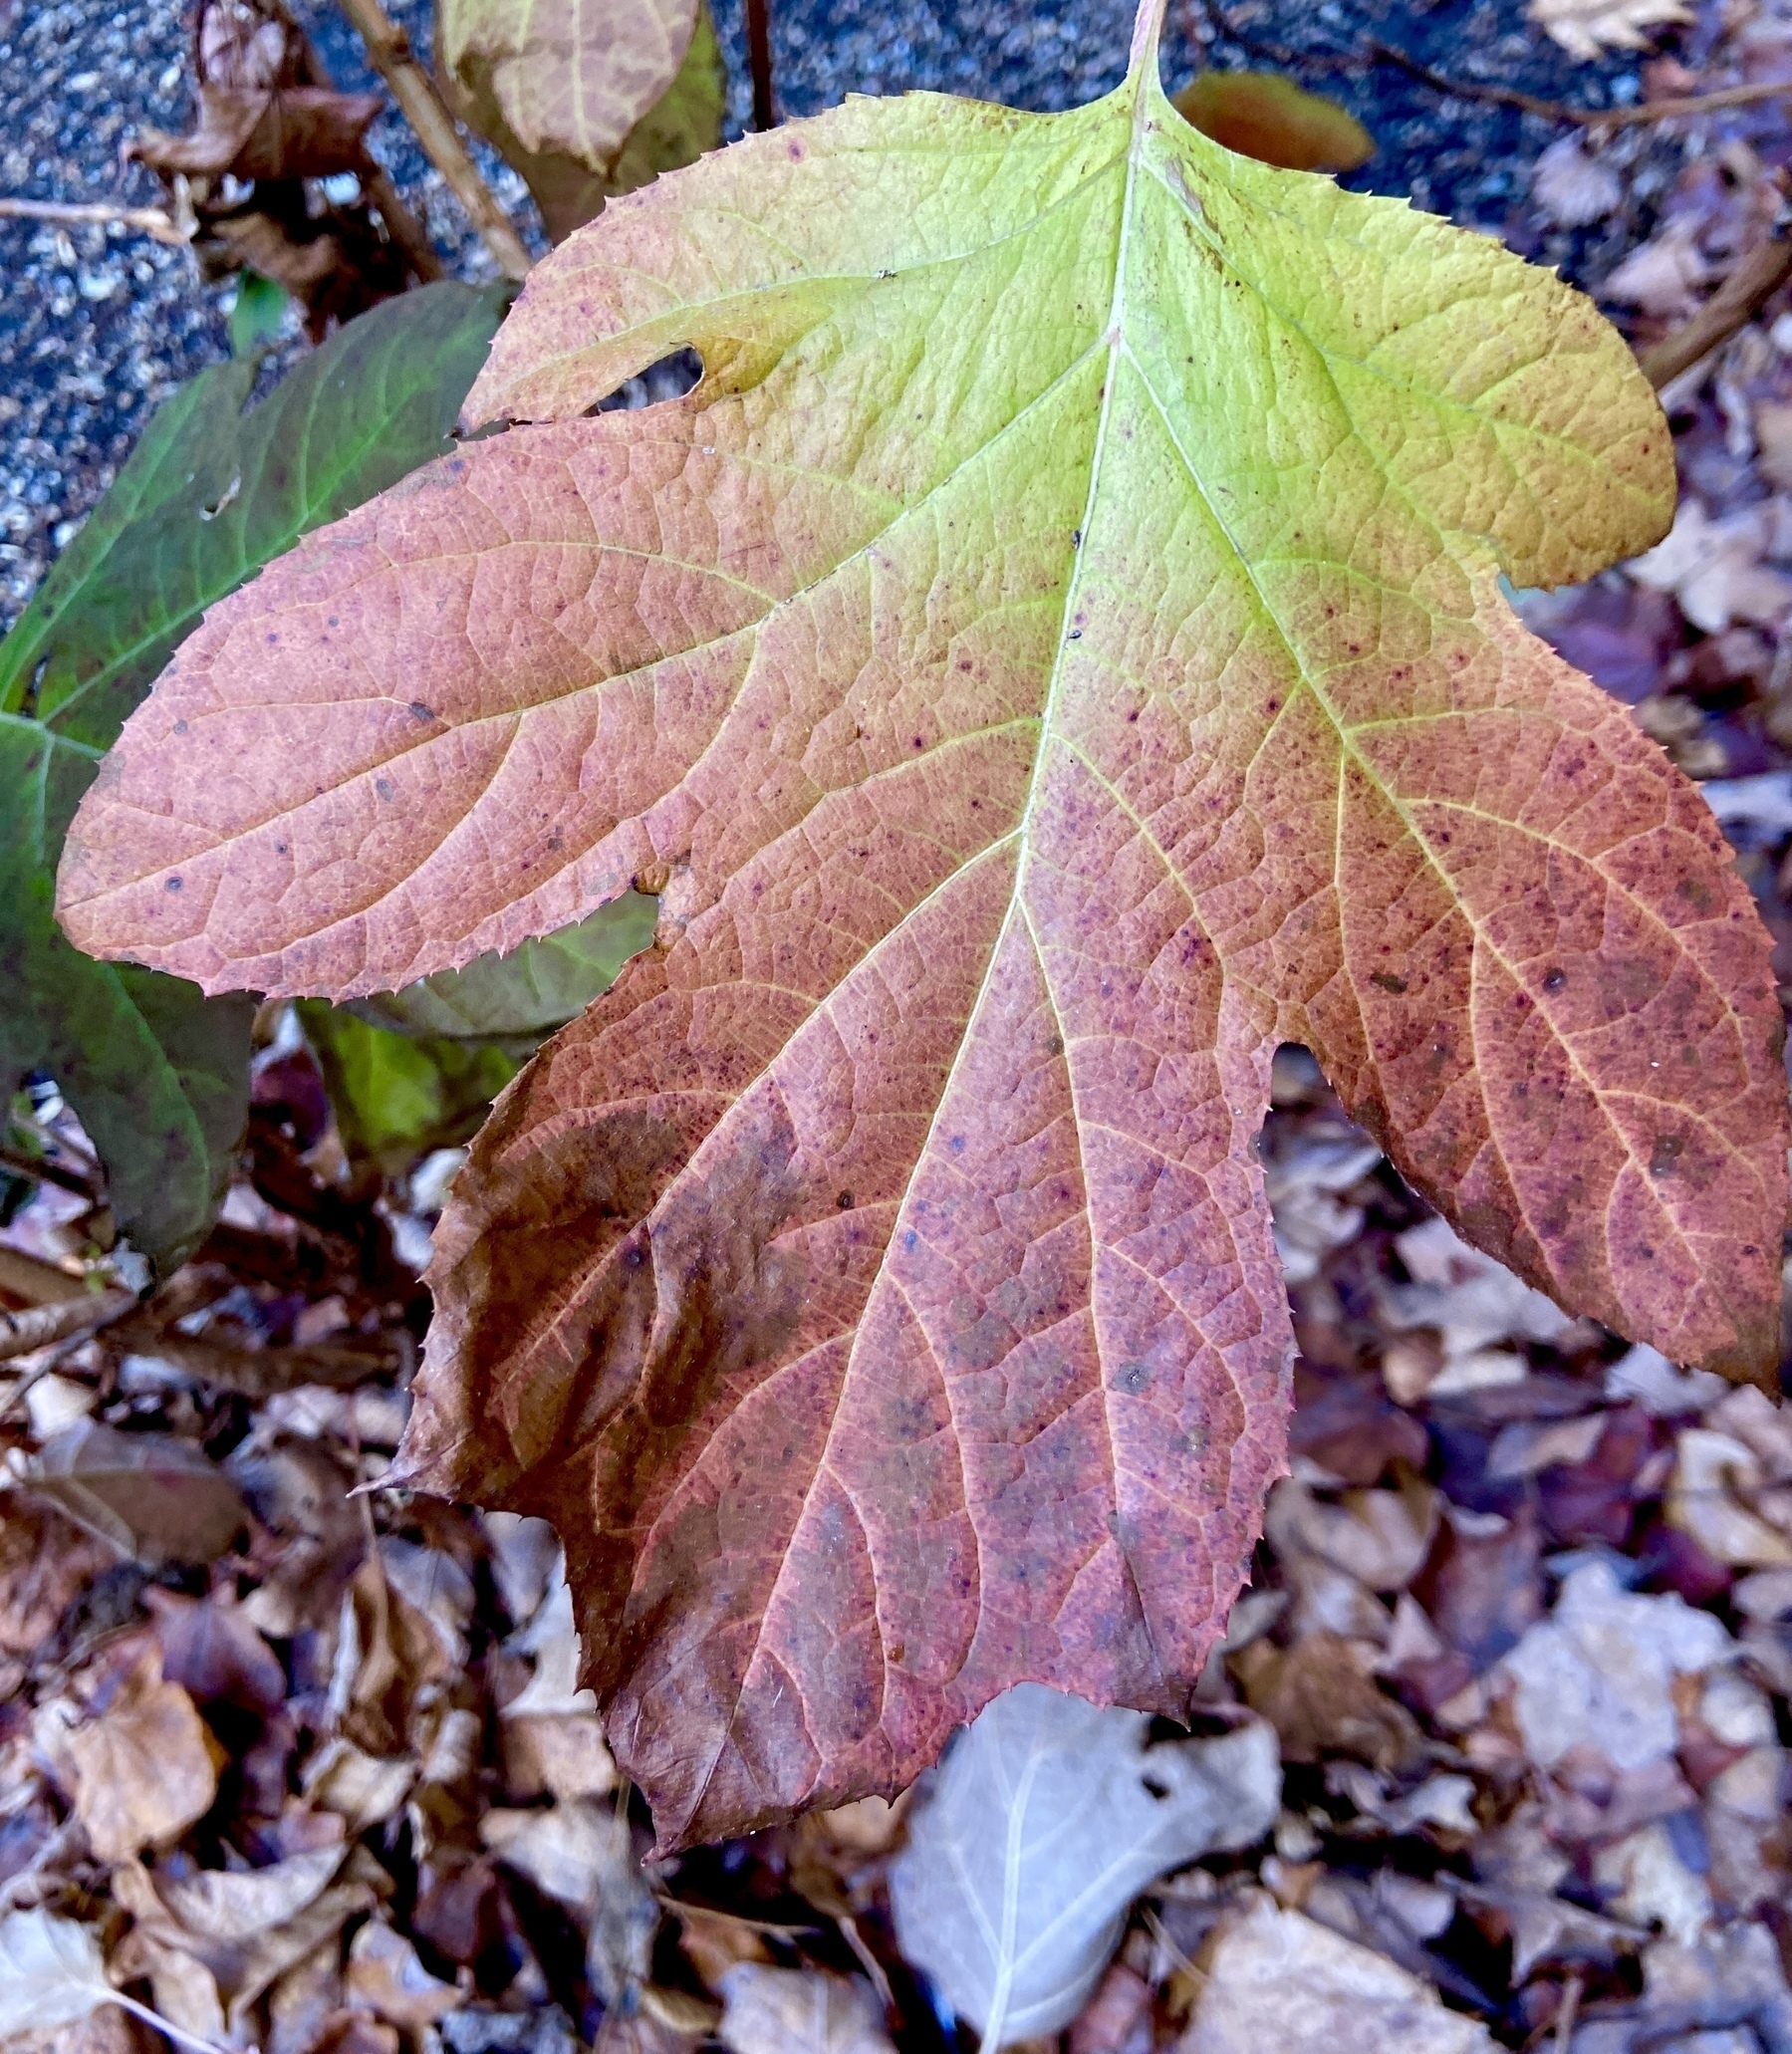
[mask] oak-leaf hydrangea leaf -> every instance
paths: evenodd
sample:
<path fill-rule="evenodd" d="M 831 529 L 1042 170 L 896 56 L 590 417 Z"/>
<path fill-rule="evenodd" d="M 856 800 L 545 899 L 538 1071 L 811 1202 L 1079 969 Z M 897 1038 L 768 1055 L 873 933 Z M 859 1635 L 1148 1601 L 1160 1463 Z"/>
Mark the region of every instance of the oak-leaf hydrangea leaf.
<path fill-rule="evenodd" d="M 656 941 L 509 1087 L 473 1150 L 435 1238 L 436 1314 L 400 1472 L 424 1487 L 548 1516 L 566 1539 L 590 1682 L 670 1847 L 906 1782 L 983 1702 L 1022 1678 L 1148 1709 L 1182 1707 L 1242 1577 L 1284 1449 L 1292 1333 L 1254 1150 L 1278 1043 L 1305 1042 L 1403 1170 L 1468 1237 L 1568 1306 L 1678 1358 L 1765 1378 L 1774 1356 L 1787 1132 L 1767 940 L 1702 800 L 1623 710 L 1524 630 L 1500 589 L 1580 580 L 1666 527 L 1674 482 L 1667 429 L 1617 334 L 1556 278 L 1403 204 L 1235 158 L 1182 124 L 1159 90 L 1149 3 L 1123 87 L 1084 110 L 1045 118 L 933 96 L 863 100 L 744 141 L 615 204 L 537 269 L 469 400 L 468 425 L 510 420 L 298 548 L 209 617 L 135 715 L 82 810 L 61 885 L 71 934 L 204 982 L 345 998 L 392 987 L 570 922 L 635 885 L 660 896 Z M 706 368 L 687 397 L 638 411 L 591 411 L 626 377 L 685 346 Z"/>

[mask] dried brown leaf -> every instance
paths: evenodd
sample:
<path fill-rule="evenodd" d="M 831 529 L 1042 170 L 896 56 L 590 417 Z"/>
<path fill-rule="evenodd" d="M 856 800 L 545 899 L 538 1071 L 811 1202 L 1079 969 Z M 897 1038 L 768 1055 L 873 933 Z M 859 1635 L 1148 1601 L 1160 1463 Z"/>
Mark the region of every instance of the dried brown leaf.
<path fill-rule="evenodd" d="M 41 1708 L 34 1726 L 34 1738 L 63 1784 L 97 1858 L 109 1863 L 128 1861 L 145 1848 L 165 1849 L 209 1810 L 217 1795 L 217 1770 L 223 1756 L 185 1689 L 161 1677 L 159 1649 L 146 1646 L 102 1704 L 84 1718 L 64 1699 Z"/>
<path fill-rule="evenodd" d="M 124 1432 L 98 1421 L 83 1420 L 54 1435 L 23 1475 L 25 1486 L 125 1555 L 154 1564 L 166 1561 L 208 1564 L 228 1549 L 245 1523 L 245 1506 L 235 1486 L 202 1449 L 169 1433 Z"/>

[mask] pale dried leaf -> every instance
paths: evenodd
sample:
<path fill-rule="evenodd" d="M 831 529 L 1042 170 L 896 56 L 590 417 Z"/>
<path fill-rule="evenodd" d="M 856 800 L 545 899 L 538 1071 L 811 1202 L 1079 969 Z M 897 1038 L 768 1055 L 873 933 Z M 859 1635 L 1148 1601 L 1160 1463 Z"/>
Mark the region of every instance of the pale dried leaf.
<path fill-rule="evenodd" d="M 729 1969 L 720 1980 L 725 2006 L 718 2035 L 730 2054 L 894 2054 L 893 2044 L 884 2029 L 881 2005 L 866 1982 L 808 1970 L 790 1970 L 748 1962 Z"/>
<path fill-rule="evenodd" d="M 1245 1847 L 1267 1830 L 1280 1801 L 1280 1771 L 1273 1733 L 1259 1722 L 1216 1740 L 1145 1745 L 1148 1721 L 1137 1713 L 1101 1709 L 1038 1684 L 1024 1684 L 999 1696 L 953 1745 L 932 1792 L 913 1806 L 907 1845 L 892 1867 L 891 1889 L 897 1933 L 904 1953 L 926 1971 L 958 2016 L 977 2025 L 990 2048 L 1061 2029 L 1082 2008 L 1118 1942 L 1129 1903 L 1156 1877 L 1211 1850 Z"/>
<path fill-rule="evenodd" d="M 1664 1510 L 1668 1523 L 1690 1536 L 1712 1559 L 1745 1568 L 1769 1569 L 1792 1567 L 1792 1542 L 1740 1501 L 1738 1494 L 1759 1488 L 1763 1480 L 1758 1458 L 1746 1444 L 1729 1435 L 1700 1427 L 1683 1429 L 1676 1438 L 1674 1470 Z"/>
<path fill-rule="evenodd" d="M 1611 167 L 1590 157 L 1579 133 L 1559 138 L 1542 152 L 1532 170 L 1532 189 L 1535 200 L 1559 227 L 1582 228 L 1613 213 L 1623 201 L 1623 186 Z"/>
<path fill-rule="evenodd" d="M 1344 1938 L 1299 1914 L 1262 1900 L 1217 1942 L 1190 2026 L 1179 2045 L 1179 2054 L 1289 2054 L 1319 2048 L 1334 2054 L 1494 2054 L 1495 2043 L 1479 2023 L 1443 2008 L 1434 1989 L 1382 1954 Z"/>
<path fill-rule="evenodd" d="M 10 1912 L 0 1919 L 0 2037 L 72 2024 L 88 2016 L 97 2006 L 117 2000 L 108 1978 L 99 1941 L 91 1927 L 35 1909 Z"/>
<path fill-rule="evenodd" d="M 217 1763 L 222 1756 L 187 1691 L 160 1676 L 159 1649 L 147 1648 L 100 1711 L 84 1716 L 63 1699 L 41 1707 L 32 1735 L 66 1789 L 96 1857 L 108 1863 L 129 1860 L 146 1847 L 166 1848 L 210 1809 L 217 1795 Z"/>
<path fill-rule="evenodd" d="M 1572 57 L 1590 63 L 1611 49 L 1639 49 L 1647 47 L 1646 29 L 1688 22 L 1694 18 L 1683 0 L 1531 0 L 1528 17 L 1540 26 Z"/>
<path fill-rule="evenodd" d="M 1635 1770 L 1667 1757 L 1675 1746 L 1677 1727 L 1670 1685 L 1675 1674 L 1699 1672 L 1732 1658 L 1737 1650 L 1716 1619 L 1691 1609 L 1677 1595 L 1644 1596 L 1622 1591 L 1608 1564 L 1593 1561 L 1575 1570 L 1565 1581 L 1552 1616 L 1532 1626 L 1500 1666 L 1516 1686 L 1514 1709 L 1528 1755 L 1540 1767 L 1550 1767 L 1577 1746 L 1605 1756 L 1619 1770 Z"/>

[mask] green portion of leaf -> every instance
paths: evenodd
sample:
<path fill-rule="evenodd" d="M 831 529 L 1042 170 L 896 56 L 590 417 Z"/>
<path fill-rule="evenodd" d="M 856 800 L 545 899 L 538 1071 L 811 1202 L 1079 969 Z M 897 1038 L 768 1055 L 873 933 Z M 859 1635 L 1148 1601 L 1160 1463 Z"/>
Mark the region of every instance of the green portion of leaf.
<path fill-rule="evenodd" d="M 416 1037 L 370 1024 L 351 1012 L 318 1000 L 299 1001 L 300 1018 L 322 1067 L 345 1147 L 353 1157 L 370 1157 L 395 1168 L 423 1150 L 464 1142 L 483 1120 L 491 1101 L 521 1066 L 518 1059 L 492 1043 L 474 1043 L 442 1037 Z"/>
<path fill-rule="evenodd" d="M 387 302 L 343 329 L 245 416 L 240 409 L 254 380 L 253 366 L 239 363 L 210 370 L 160 408 L 133 457 L 0 648 L 0 711 L 31 712 L 80 742 L 104 749 L 179 641 L 209 607 L 313 528 L 346 512 L 445 449 L 458 402 L 480 367 L 505 306 L 505 291 L 441 283 Z"/>
<path fill-rule="evenodd" d="M 205 1233 L 222 1194 L 246 1118 L 252 1001 L 244 997 L 205 1000 L 194 985 L 156 972 L 93 960 L 68 944 L 53 918 L 54 864 L 69 814 L 95 771 L 96 754 L 26 719 L 0 715 L 0 1083 L 9 1091 L 21 1076 L 39 1067 L 55 1074 L 108 1166 L 115 1217 L 136 1246 L 164 1267 L 178 1261 Z"/>
<path fill-rule="evenodd" d="M 244 270 L 239 279 L 236 299 L 229 317 L 229 334 L 232 357 L 249 362 L 278 340 L 284 324 L 289 303 L 287 292 L 275 281 L 254 270 Z"/>
<path fill-rule="evenodd" d="M 504 309 L 505 295 L 449 283 L 405 296 L 347 326 L 245 416 L 256 367 L 244 361 L 209 369 L 159 408 L 129 460 L 0 648 L 0 1097 L 36 1068 L 54 1073 L 107 1163 L 115 1217 L 135 1244 L 164 1268 L 180 1260 L 209 1228 L 246 1122 L 251 1000 L 204 1000 L 192 984 L 148 970 L 94 961 L 68 944 L 53 918 L 54 875 L 66 827 L 104 752 L 178 641 L 209 607 L 313 527 L 336 518 L 448 446 L 453 420 Z"/>
<path fill-rule="evenodd" d="M 657 900 L 632 892 L 573 926 L 522 945 L 509 956 L 483 955 L 458 971 L 439 973 L 393 993 L 357 1001 L 354 1008 L 365 1020 L 400 1033 L 466 1039 L 535 1039 L 575 1017 L 614 983 L 625 962 L 652 940 Z"/>

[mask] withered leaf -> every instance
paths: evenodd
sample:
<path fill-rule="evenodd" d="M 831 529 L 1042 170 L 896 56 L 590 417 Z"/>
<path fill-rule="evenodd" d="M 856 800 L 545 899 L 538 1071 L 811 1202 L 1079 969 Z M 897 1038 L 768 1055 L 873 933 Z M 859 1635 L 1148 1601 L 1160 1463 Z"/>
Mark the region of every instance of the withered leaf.
<path fill-rule="evenodd" d="M 1147 1720 L 1027 1683 L 1005 1693 L 987 1708 L 947 1755 L 935 1788 L 912 1809 L 908 1841 L 892 1870 L 892 1906 L 904 1954 L 925 1971 L 958 2015 L 976 2024 L 987 2048 L 1058 2031 L 1082 2008 L 1119 1941 L 1131 1900 L 1155 1878 L 1212 1850 L 1244 1848 L 1269 1828 L 1280 1800 L 1281 1778 L 1274 1737 L 1259 1723 L 1212 1740 L 1147 1744 Z"/>
<path fill-rule="evenodd" d="M 260 92 L 213 86 L 201 86 L 199 126 L 186 135 L 174 136 L 149 128 L 139 132 L 130 150 L 159 173 L 217 178 L 229 174 L 245 181 L 328 177 L 366 167 L 365 133 L 384 103 L 377 95 L 349 95 L 318 87 L 296 87 Z"/>
<path fill-rule="evenodd" d="M 713 26 L 701 0 L 616 0 L 601 9 L 559 0 L 443 0 L 437 11 L 439 74 L 457 114 L 494 143 L 527 180 L 551 237 L 558 241 L 600 212 L 607 198 L 636 188 L 666 169 L 688 163 L 720 141 L 726 82 Z"/>
<path fill-rule="evenodd" d="M 1228 148 L 1289 169 L 1350 171 L 1367 162 L 1376 150 L 1372 135 L 1347 109 L 1277 73 L 1242 71 L 1202 71 L 1171 102 L 1191 125 Z"/>
<path fill-rule="evenodd" d="M 1704 803 L 1619 707 L 1524 631 L 1498 585 L 1568 583 L 1659 536 L 1672 508 L 1671 447 L 1624 344 L 1560 281 L 1404 206 L 1230 155 L 1185 126 L 1160 94 L 1149 4 L 1126 84 L 1089 109 L 1043 118 L 924 96 L 858 102 L 737 145 L 616 202 L 536 271 L 471 397 L 467 421 L 536 420 L 468 445 L 275 566 L 189 640 L 88 794 L 61 878 L 69 932 L 214 984 L 359 997 L 569 923 L 635 886 L 659 899 L 658 940 L 500 1099 L 436 1231 L 434 1325 L 402 1473 L 431 1488 L 550 1517 L 566 1538 L 588 1668 L 621 1765 L 647 1788 L 668 1843 L 908 1782 L 954 1727 L 1019 1678 L 1157 1709 L 1182 1706 L 1238 1586 L 1283 1449 L 1290 1326 L 1254 1147 L 1279 1042 L 1312 1048 L 1347 1104 L 1451 1222 L 1541 1290 L 1676 1357 L 1767 1378 L 1775 1361 L 1787 1112 L 1767 940 Z M 623 379 L 687 346 L 707 375 L 682 400 L 587 416 Z"/>
<path fill-rule="evenodd" d="M 124 1676 L 114 1691 L 83 1718 L 65 1701 L 54 1701 L 39 1711 L 33 1735 L 65 1788 L 96 1856 L 105 1863 L 128 1861 L 146 1848 L 164 1848 L 209 1810 L 217 1795 L 217 1748 L 186 1690 L 161 1678 L 158 1651 L 150 1645 Z"/>
<path fill-rule="evenodd" d="M 245 1506 L 234 1484 L 198 1447 L 169 1433 L 126 1432 L 86 1418 L 54 1434 L 23 1475 L 24 1486 L 53 1503 L 86 1530 L 112 1542 L 123 1553 L 149 1562 L 209 1563 L 227 1550 L 244 1524 Z"/>

